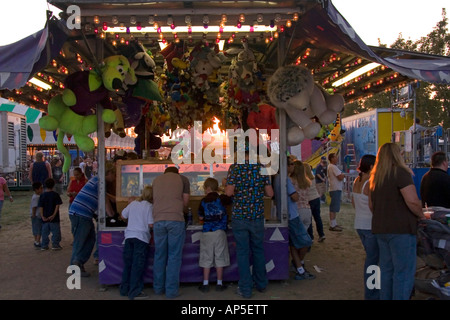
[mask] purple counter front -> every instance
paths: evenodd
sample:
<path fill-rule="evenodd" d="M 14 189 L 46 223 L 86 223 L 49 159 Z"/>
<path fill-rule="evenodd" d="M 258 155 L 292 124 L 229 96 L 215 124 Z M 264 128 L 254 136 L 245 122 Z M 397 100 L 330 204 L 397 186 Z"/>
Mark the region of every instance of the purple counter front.
<path fill-rule="evenodd" d="M 120 284 L 121 280 L 123 265 L 122 253 L 124 244 L 124 230 L 118 231 L 98 231 L 99 261 L 99 282 L 106 285 Z M 279 227 L 265 226 L 265 238 L 264 242 L 267 274 L 269 280 L 283 280 L 289 278 L 289 254 L 288 231 L 288 227 Z M 181 282 L 201 282 L 203 279 L 202 269 L 198 266 L 199 254 L 199 247 L 201 230 L 192 230 L 188 229 L 186 232 L 186 238 L 183 253 L 183 258 L 180 279 Z M 239 279 L 236 258 L 236 245 L 231 229 L 227 231 L 230 259 L 230 266 L 224 269 L 224 281 L 236 281 Z M 154 246 L 151 243 L 148 260 L 148 264 L 144 278 L 144 283 L 152 283 L 153 279 L 153 268 Z M 215 279 L 215 268 L 211 269 L 211 279 Z"/>

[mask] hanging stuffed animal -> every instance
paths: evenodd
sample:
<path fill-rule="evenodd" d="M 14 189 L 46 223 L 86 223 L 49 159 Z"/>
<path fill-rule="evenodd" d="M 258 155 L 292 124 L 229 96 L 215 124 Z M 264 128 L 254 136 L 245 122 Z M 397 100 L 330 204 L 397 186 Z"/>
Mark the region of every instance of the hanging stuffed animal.
<path fill-rule="evenodd" d="M 239 49 L 234 48 L 226 51 L 226 55 L 233 57 L 231 63 L 229 70 L 229 81 L 228 94 L 233 105 L 239 108 L 245 107 L 257 111 L 258 109 L 257 105 L 261 102 L 260 93 L 263 90 L 264 82 L 260 68 L 257 63 L 255 55 L 249 48 L 247 42 L 243 42 L 243 48 Z"/>
<path fill-rule="evenodd" d="M 47 131 L 51 131 L 58 130 L 57 148 L 68 159 L 72 158 L 63 143 L 64 135 L 73 136 L 79 148 L 85 152 L 89 152 L 93 150 L 95 146 L 94 142 L 88 135 L 97 130 L 97 125 L 96 104 L 101 103 L 105 108 L 101 116 L 105 123 L 114 123 L 116 120 L 116 116 L 113 110 L 109 109 L 111 105 L 108 92 L 117 90 L 122 87 L 125 81 L 131 83 L 137 81 L 134 72 L 130 67 L 128 60 L 123 56 L 112 56 L 105 59 L 99 70 L 85 71 L 77 72 L 68 77 L 66 84 L 66 88 L 61 95 L 57 95 L 50 100 L 47 115 L 39 119 L 39 124 L 41 128 Z M 67 172 L 70 166 L 71 161 L 64 161 L 63 171 Z"/>
<path fill-rule="evenodd" d="M 276 108 L 270 105 L 262 103 L 258 105 L 258 111 L 253 111 L 249 112 L 247 119 L 247 123 L 250 128 L 257 129 L 265 129 L 269 132 L 273 129 L 279 129 L 276 118 Z"/>
<path fill-rule="evenodd" d="M 305 68 L 300 66 L 293 65 L 278 68 L 269 81 L 268 88 L 268 96 L 275 107 L 283 109 L 286 111 L 288 123 L 287 141 L 288 145 L 298 145 L 305 139 L 314 139 L 320 131 L 322 126 L 332 123 L 336 118 L 337 113 L 342 112 L 344 105 L 344 100 L 342 96 L 337 95 L 324 97 L 323 90 L 316 85 L 310 71 Z"/>

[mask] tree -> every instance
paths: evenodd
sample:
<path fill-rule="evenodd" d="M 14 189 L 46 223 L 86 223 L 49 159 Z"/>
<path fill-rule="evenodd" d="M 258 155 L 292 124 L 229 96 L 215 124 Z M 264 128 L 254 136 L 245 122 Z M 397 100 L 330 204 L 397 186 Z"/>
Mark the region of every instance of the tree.
<path fill-rule="evenodd" d="M 426 126 L 435 126 L 440 124 L 445 128 L 450 128 L 450 86 L 443 84 L 434 84 L 421 81 L 417 90 L 416 88 L 416 97 L 417 115 Z M 408 40 L 404 39 L 401 32 L 398 38 L 390 47 L 393 49 L 398 49 L 410 51 L 415 51 L 430 54 L 445 56 L 450 56 L 450 35 L 447 28 L 448 24 L 448 20 L 446 16 L 446 10 L 442 8 L 442 20 L 438 22 L 431 32 L 427 35 L 416 41 Z M 384 108 L 390 105 L 390 98 L 388 93 L 383 92 L 366 99 L 346 105 L 345 116 L 376 108 Z"/>

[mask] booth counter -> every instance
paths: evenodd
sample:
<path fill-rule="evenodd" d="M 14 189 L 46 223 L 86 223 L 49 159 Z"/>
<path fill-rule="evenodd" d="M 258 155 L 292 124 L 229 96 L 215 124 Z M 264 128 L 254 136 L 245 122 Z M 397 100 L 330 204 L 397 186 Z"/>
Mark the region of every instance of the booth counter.
<path fill-rule="evenodd" d="M 187 177 L 190 182 L 191 192 L 189 206 L 193 215 L 193 223 L 187 227 L 180 278 L 180 282 L 201 282 L 203 278 L 203 270 L 198 266 L 200 237 L 202 230 L 202 226 L 199 221 L 197 212 L 201 200 L 204 196 L 203 183 L 208 177 L 213 177 L 218 180 L 220 186 L 227 175 L 230 164 L 178 164 L 179 173 Z M 141 160 L 117 160 L 116 195 L 117 210 L 119 214 L 133 198 L 140 196 L 141 191 L 145 185 L 151 185 L 155 177 L 162 174 L 168 166 L 175 166 L 172 162 Z M 264 242 L 266 261 L 266 268 L 269 280 L 281 280 L 289 278 L 289 246 L 287 222 L 277 219 L 274 210 L 275 206 L 271 198 L 265 197 L 265 231 Z M 104 221 L 100 221 L 98 235 L 99 263 L 99 280 L 101 284 L 120 284 L 123 266 L 122 254 L 124 245 L 124 234 L 125 226 L 117 227 L 107 225 Z M 239 280 L 236 258 L 236 245 L 229 223 L 227 233 L 231 266 L 224 268 L 224 281 L 235 281 Z M 151 283 L 153 279 L 153 266 L 154 248 L 153 241 L 151 241 L 148 259 L 148 263 L 144 278 L 145 283 Z M 213 267 L 210 274 L 213 280 L 215 276 L 215 269 Z M 231 219 L 231 205 L 227 209 Z"/>

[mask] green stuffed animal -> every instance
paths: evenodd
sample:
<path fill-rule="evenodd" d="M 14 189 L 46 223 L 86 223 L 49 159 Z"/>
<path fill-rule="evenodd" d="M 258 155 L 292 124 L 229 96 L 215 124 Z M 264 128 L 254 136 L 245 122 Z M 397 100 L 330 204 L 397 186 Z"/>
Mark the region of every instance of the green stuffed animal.
<path fill-rule="evenodd" d="M 95 147 L 95 143 L 88 135 L 97 131 L 97 115 L 92 115 L 84 116 L 77 114 L 73 111 L 63 101 L 63 95 L 58 95 L 50 100 L 48 107 L 48 115 L 39 119 L 39 126 L 46 131 L 51 131 L 58 130 L 57 145 L 57 149 L 64 154 L 66 159 L 63 166 L 63 172 L 67 172 L 72 162 L 67 160 L 71 159 L 71 155 L 63 143 L 64 135 L 73 136 L 78 146 L 82 151 L 87 152 L 93 151 Z M 117 120 L 114 111 L 109 109 L 104 109 L 102 115 L 102 120 L 107 123 L 113 123 Z"/>
<path fill-rule="evenodd" d="M 58 130 L 57 146 L 58 150 L 64 154 L 67 159 L 71 159 L 70 154 L 63 144 L 64 135 L 73 136 L 78 146 L 82 151 L 87 152 L 93 151 L 95 146 L 94 141 L 87 135 L 97 131 L 97 116 L 95 112 L 97 104 L 102 104 L 105 108 L 102 114 L 102 119 L 105 123 L 110 124 L 116 122 L 116 115 L 113 110 L 109 95 L 110 92 L 122 89 L 126 85 L 136 83 L 137 79 L 126 57 L 119 55 L 106 58 L 98 70 L 82 71 L 76 72 L 68 76 L 65 82 L 65 89 L 62 94 L 56 96 L 50 100 L 48 108 L 48 115 L 43 117 L 38 121 L 41 128 L 47 131 L 51 131 Z M 64 161 L 63 172 L 67 172 L 70 167 L 71 161 Z"/>

